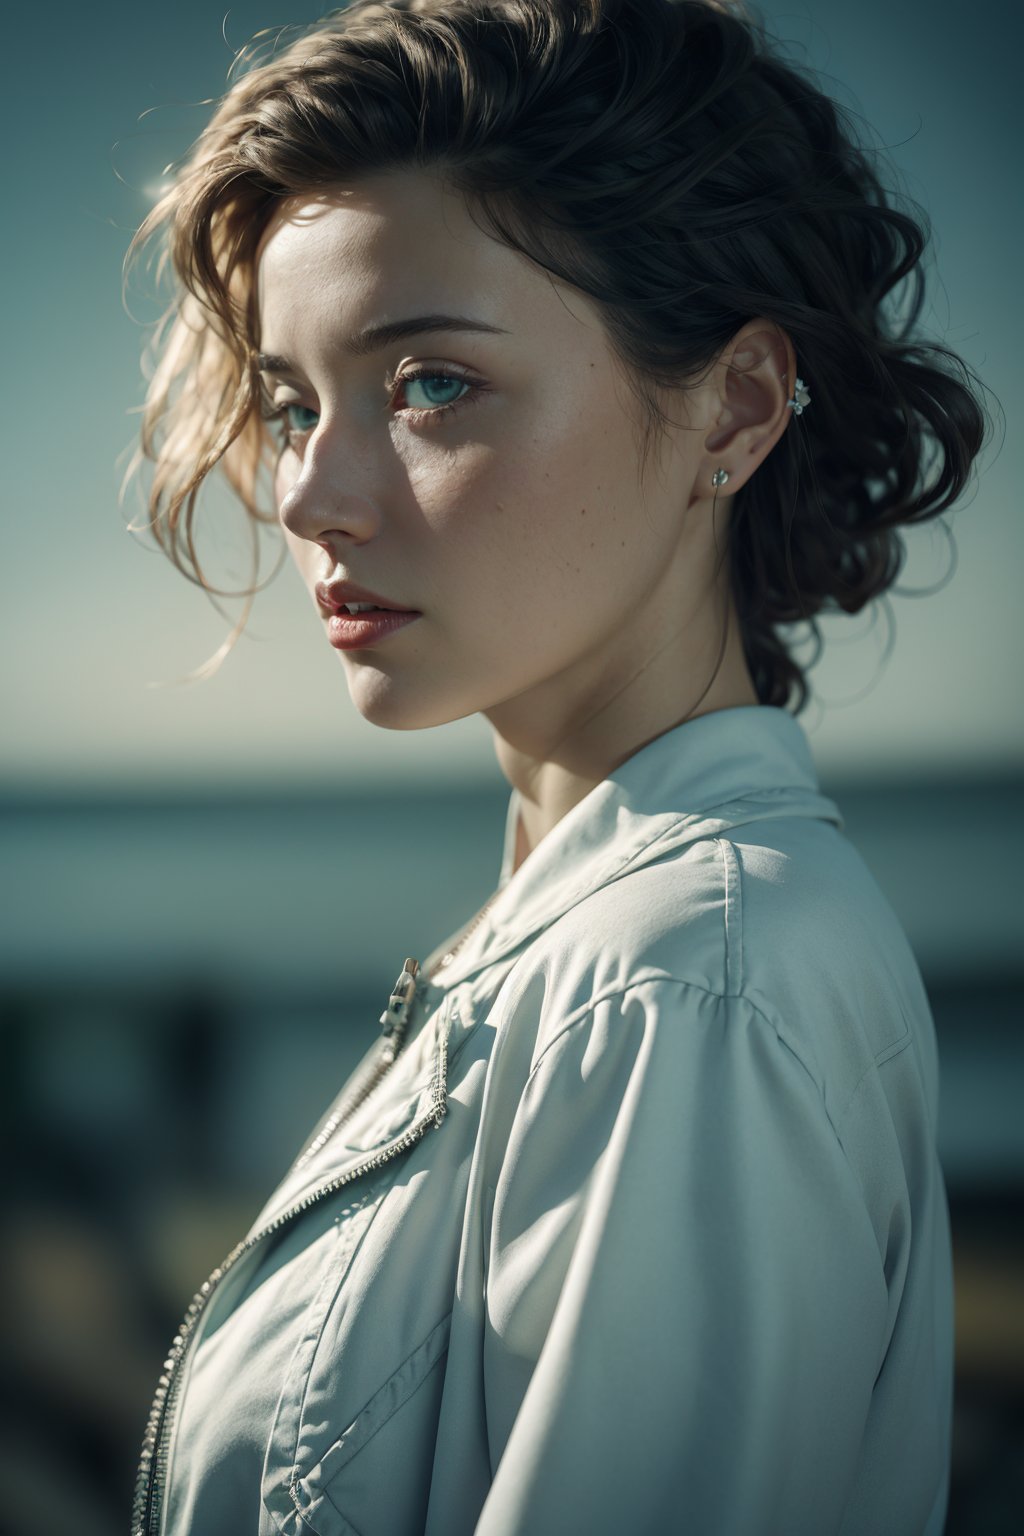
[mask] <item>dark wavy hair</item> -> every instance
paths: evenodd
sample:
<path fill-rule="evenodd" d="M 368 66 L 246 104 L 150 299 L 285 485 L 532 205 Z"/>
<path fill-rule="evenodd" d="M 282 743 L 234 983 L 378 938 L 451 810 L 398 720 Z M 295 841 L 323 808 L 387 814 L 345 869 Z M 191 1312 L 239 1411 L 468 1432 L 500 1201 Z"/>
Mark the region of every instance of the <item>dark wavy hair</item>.
<path fill-rule="evenodd" d="M 921 261 L 931 235 L 926 216 L 897 210 L 845 110 L 821 91 L 808 70 L 783 60 L 753 8 L 714 0 L 356 0 L 259 57 L 251 49 L 201 137 L 132 241 L 129 258 L 159 233 L 161 273 L 173 267 L 177 296 L 159 327 L 138 455 L 153 462 L 148 525 L 176 566 L 210 593 L 192 538 L 197 491 L 216 464 L 248 510 L 258 569 L 258 525 L 277 522 L 259 507 L 261 479 L 277 452 L 260 412 L 253 263 L 276 203 L 393 168 L 432 167 L 460 193 L 481 226 L 593 300 L 639 405 L 645 453 L 665 419 L 658 393 L 701 378 L 745 321 L 763 316 L 787 331 L 814 402 L 733 498 L 726 553 L 747 662 L 760 703 L 804 708 L 808 685 L 778 627 L 807 621 L 821 650 L 816 614 L 833 607 L 855 614 L 894 582 L 905 555 L 898 528 L 935 517 L 960 498 L 985 437 L 986 417 L 965 362 L 942 344 L 913 339 L 925 289 Z M 913 295 L 901 322 L 893 292 L 907 278 Z M 217 664 L 245 625 L 251 604 L 213 662 Z"/>

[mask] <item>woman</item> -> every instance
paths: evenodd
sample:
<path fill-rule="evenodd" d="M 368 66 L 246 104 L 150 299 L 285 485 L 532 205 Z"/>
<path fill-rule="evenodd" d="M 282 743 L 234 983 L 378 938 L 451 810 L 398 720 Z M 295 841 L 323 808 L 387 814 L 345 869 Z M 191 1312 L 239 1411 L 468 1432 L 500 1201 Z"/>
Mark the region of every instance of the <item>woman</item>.
<path fill-rule="evenodd" d="M 196 490 L 218 464 L 254 520 L 271 478 L 276 517 L 363 717 L 385 728 L 415 731 L 480 711 L 511 787 L 499 884 L 490 902 L 424 962 L 407 957 L 382 1015 L 382 1031 L 243 1241 L 202 1288 L 173 1344 L 149 1424 L 134 1509 L 139 1533 L 546 1536 L 546 1532 L 939 1534 L 944 1524 L 951 1450 L 952 1266 L 946 1201 L 935 1145 L 937 1046 L 927 1000 L 909 945 L 820 791 L 802 726 L 806 685 L 778 627 L 837 606 L 857 612 L 893 581 L 901 563 L 897 527 L 937 515 L 961 495 L 983 439 L 984 416 L 954 355 L 909 339 L 921 303 L 919 225 L 892 206 L 837 108 L 736 7 L 674 0 L 429 0 L 355 5 L 312 28 L 235 83 L 137 241 L 165 231 L 180 294 L 153 378 L 142 436 L 155 465 L 150 505 L 157 536 L 205 584 L 192 539 Z M 886 297 L 903 276 L 918 279 L 917 303 L 901 330 Z M 927 443 L 938 445 L 939 469 L 922 484 Z"/>

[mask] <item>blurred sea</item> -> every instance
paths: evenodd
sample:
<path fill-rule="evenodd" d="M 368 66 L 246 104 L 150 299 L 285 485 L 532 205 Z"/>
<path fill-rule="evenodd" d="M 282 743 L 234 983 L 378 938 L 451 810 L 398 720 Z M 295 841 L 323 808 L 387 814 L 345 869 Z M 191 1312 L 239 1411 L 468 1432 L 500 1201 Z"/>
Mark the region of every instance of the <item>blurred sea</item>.
<path fill-rule="evenodd" d="M 285 1159 L 333 1081 L 363 1054 L 406 953 L 421 958 L 470 917 L 497 885 L 508 791 L 502 787 L 425 793 L 298 789 L 276 795 L 185 792 L 154 797 L 110 791 L 77 797 L 8 792 L 0 801 L 0 851 L 7 895 L 0 933 L 0 999 L 9 1030 L 30 1025 L 31 1047 L 22 1046 L 21 1108 L 132 1144 L 138 1108 L 153 1095 L 157 1040 L 198 1009 L 216 1025 L 225 1058 L 234 1060 L 226 1116 L 231 1146 L 259 1180 Z M 942 1052 L 941 1151 L 949 1180 L 1024 1177 L 1024 1119 L 1016 1096 L 1024 1080 L 1024 1031 L 1020 1027 L 1024 949 L 1024 909 L 1015 880 L 1024 841 L 1023 785 L 1003 779 L 972 784 L 821 784 L 845 816 L 844 832 L 864 856 L 908 933 L 932 999 Z M 249 1143 L 245 1125 L 263 1127 Z"/>

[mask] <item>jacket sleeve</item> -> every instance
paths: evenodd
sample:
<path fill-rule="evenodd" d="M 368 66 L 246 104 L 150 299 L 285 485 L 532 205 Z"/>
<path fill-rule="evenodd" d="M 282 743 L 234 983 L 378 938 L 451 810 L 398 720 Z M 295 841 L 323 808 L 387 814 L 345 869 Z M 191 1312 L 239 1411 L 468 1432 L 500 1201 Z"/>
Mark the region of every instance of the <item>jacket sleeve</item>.
<path fill-rule="evenodd" d="M 840 1528 L 883 1351 L 888 1302 L 882 1261 L 860 1189 L 830 1122 L 818 1086 L 761 1012 L 743 997 L 720 997 L 683 982 L 657 978 L 608 996 L 562 1027 L 530 1072 L 492 1190 L 492 1217 L 486 1239 L 484 1386 L 493 1478 L 475 1536 L 622 1536 L 771 1536 L 824 1536 Z"/>

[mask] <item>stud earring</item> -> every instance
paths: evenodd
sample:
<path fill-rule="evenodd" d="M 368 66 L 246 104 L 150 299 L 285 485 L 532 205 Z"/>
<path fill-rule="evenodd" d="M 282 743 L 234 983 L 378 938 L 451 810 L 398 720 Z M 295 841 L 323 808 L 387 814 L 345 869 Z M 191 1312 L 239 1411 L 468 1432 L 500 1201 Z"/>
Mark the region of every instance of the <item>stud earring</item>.
<path fill-rule="evenodd" d="M 718 468 L 712 477 L 712 485 L 717 488 L 725 484 L 730 478 L 729 472 L 722 468 Z"/>

